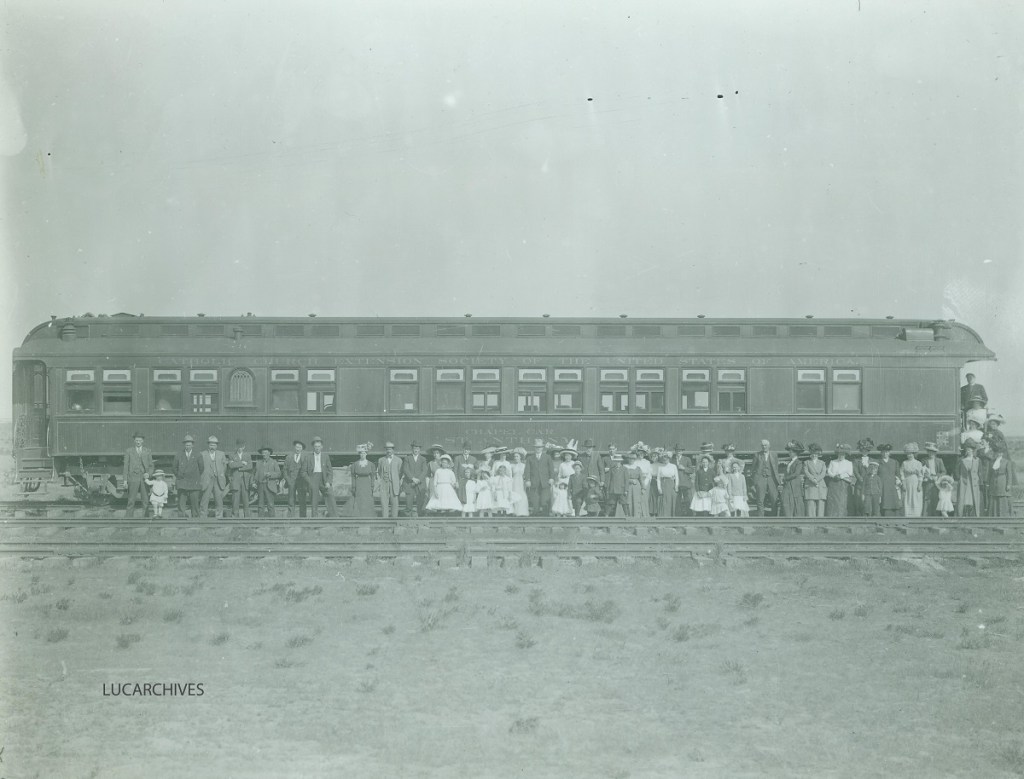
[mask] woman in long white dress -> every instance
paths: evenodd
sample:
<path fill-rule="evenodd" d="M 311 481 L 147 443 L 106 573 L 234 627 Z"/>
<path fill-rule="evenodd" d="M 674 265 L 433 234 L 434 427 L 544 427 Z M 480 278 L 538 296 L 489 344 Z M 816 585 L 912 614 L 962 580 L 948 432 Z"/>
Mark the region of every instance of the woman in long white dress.
<path fill-rule="evenodd" d="M 526 453 L 525 449 L 517 448 L 512 453 L 511 474 L 512 485 L 511 490 L 511 513 L 517 516 L 529 516 L 529 506 L 524 484 L 525 463 L 523 459 Z"/>
<path fill-rule="evenodd" d="M 463 512 L 463 505 L 458 496 L 457 489 L 458 480 L 452 468 L 452 458 L 447 454 L 442 454 L 440 460 L 440 467 L 435 473 L 431 488 L 431 496 L 425 507 L 427 511 Z"/>

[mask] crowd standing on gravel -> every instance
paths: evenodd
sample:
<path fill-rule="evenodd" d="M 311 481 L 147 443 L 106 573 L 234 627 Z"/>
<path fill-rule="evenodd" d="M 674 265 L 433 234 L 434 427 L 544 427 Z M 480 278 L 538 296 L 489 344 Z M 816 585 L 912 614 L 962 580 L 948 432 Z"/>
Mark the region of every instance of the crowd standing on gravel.
<path fill-rule="evenodd" d="M 962 395 L 965 404 L 960 456 L 949 473 L 934 442 L 904 444 L 902 462 L 892 457 L 893 445 L 862 437 L 854 448 L 843 442 L 830 447 L 828 461 L 821 445 L 787 441 L 783 460 L 765 439 L 749 462 L 736 456 L 736 446 L 703 442 L 692 457 L 680 442 L 671 447 L 653 447 L 641 441 L 621 450 L 611 442 L 599 453 L 593 439 L 556 444 L 537 438 L 530 452 L 522 447 L 489 446 L 476 453 L 468 440 L 454 456 L 437 443 L 426 450 L 414 440 L 408 454 L 398 454 L 395 444 L 387 441 L 384 455 L 371 462 L 371 442 L 356 446 L 358 460 L 350 465 L 351 491 L 340 515 L 371 518 L 379 508 L 383 517 L 407 516 L 438 514 L 490 517 L 563 516 L 667 517 L 768 515 L 794 517 L 897 516 L 1011 516 L 1011 489 L 1016 483 L 1015 468 L 1002 433 L 1003 416 L 985 412 L 977 385 L 970 381 Z M 134 514 L 136 502 L 148 503 L 157 517 L 170 497 L 166 477 L 172 476 L 180 516 L 203 517 L 223 517 L 229 495 L 231 516 L 247 517 L 255 501 L 257 516 L 273 516 L 278 496 L 286 496 L 290 517 L 317 516 L 322 502 L 328 516 L 340 516 L 334 498 L 334 467 L 318 436 L 309 445 L 295 440 L 292 450 L 277 461 L 270 446 L 259 447 L 255 459 L 240 439 L 232 452 L 221 452 L 217 436 L 208 436 L 205 451 L 197 452 L 193 435 L 186 435 L 169 474 L 155 467 L 144 436 L 138 432 L 124 458 L 128 518 Z"/>

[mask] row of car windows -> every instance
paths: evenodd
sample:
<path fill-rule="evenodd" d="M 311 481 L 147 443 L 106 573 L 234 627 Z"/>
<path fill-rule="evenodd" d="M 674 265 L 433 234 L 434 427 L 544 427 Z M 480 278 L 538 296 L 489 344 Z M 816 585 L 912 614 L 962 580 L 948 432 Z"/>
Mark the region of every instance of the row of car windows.
<path fill-rule="evenodd" d="M 151 373 L 152 413 L 216 414 L 224 407 L 256 407 L 255 378 L 251 370 L 240 368 L 229 371 L 225 388 L 220 369 L 153 369 Z M 502 413 L 501 368 L 437 368 L 433 370 L 433 411 L 437 413 Z M 666 413 L 664 368 L 610 368 L 598 370 L 597 411 L 610 414 L 643 413 Z M 679 412 L 744 414 L 748 409 L 747 369 L 685 368 L 679 372 Z M 513 408 L 516 413 L 582 412 L 584 380 L 582 368 L 517 368 Z M 65 408 L 72 413 L 132 414 L 136 412 L 131 369 L 70 369 L 65 372 Z M 269 371 L 268 411 L 283 413 L 337 413 L 336 370 L 324 368 L 280 368 Z M 857 413 L 861 411 L 861 371 L 857 369 L 794 368 L 794 413 Z M 420 385 L 425 369 L 413 368 L 388 369 L 386 412 L 413 413 L 421 412 Z"/>

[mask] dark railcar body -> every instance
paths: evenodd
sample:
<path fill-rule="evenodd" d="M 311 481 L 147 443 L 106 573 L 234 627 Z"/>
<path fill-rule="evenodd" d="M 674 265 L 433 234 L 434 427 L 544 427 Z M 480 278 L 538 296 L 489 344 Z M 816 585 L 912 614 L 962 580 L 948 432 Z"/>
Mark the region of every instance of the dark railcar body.
<path fill-rule="evenodd" d="M 218 436 L 224 449 L 243 437 L 250 449 L 269 444 L 278 453 L 320 434 L 328 450 L 348 462 L 360 442 L 393 440 L 405 451 L 412 440 L 456 449 L 467 438 L 476 450 L 492 444 L 531 444 L 533 439 L 595 438 L 600 448 L 611 442 L 623 448 L 638 440 L 695 451 L 703 441 L 735 443 L 740 452 L 754 451 L 763 437 L 780 449 L 790 438 L 829 447 L 869 436 L 877 442 L 936 441 L 944 453 L 954 453 L 958 442 L 960 373 L 966 362 L 995 359 L 972 329 L 956 323 L 913 320 L 703 319 L 374 319 L 156 318 L 121 315 L 53 320 L 34 329 L 14 355 L 15 446 L 20 476 L 29 478 L 81 469 L 117 474 L 133 432 L 140 430 L 159 457 L 169 458 L 186 432 L 196 436 L 198 447 L 210 433 Z"/>

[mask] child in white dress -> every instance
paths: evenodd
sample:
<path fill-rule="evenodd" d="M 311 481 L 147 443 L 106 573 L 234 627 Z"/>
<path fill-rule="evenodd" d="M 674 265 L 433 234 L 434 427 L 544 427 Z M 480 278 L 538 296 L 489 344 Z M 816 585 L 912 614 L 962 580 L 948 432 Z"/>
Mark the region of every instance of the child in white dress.
<path fill-rule="evenodd" d="M 937 479 L 936 483 L 938 490 L 938 501 L 935 509 L 944 517 L 948 518 L 954 510 L 953 497 L 953 492 L 954 480 L 950 475 L 944 474 Z"/>
<path fill-rule="evenodd" d="M 722 476 L 716 476 L 713 483 L 714 485 L 710 493 L 711 508 L 710 513 L 712 516 L 725 517 L 729 516 L 730 503 L 726 477 Z"/>
<path fill-rule="evenodd" d="M 512 513 L 512 479 L 508 462 L 498 461 L 495 472 L 490 481 L 493 506 L 495 513 L 501 516 Z"/>
<path fill-rule="evenodd" d="M 463 473 L 464 488 L 466 499 L 463 509 L 463 517 L 467 518 L 473 516 L 476 510 L 477 480 L 472 468 L 464 468 Z"/>
<path fill-rule="evenodd" d="M 554 486 L 552 490 L 552 515 L 558 517 L 572 516 L 572 508 L 570 503 L 567 482 L 559 481 Z"/>
<path fill-rule="evenodd" d="M 476 475 L 476 498 L 475 507 L 477 515 L 483 517 L 491 517 L 494 504 L 490 483 L 491 475 L 489 467 L 485 463 L 480 466 Z"/>
<path fill-rule="evenodd" d="M 431 496 L 425 508 L 430 511 L 449 512 L 463 512 L 463 505 L 459 498 L 457 490 L 457 478 L 452 468 L 452 459 L 449 455 L 445 454 L 440 457 L 440 466 L 434 475 L 431 490 Z"/>
<path fill-rule="evenodd" d="M 168 486 L 164 479 L 165 474 L 161 469 L 157 469 L 154 473 L 152 479 L 145 480 L 151 489 L 149 498 L 154 514 L 154 518 L 158 518 L 162 517 L 162 510 L 168 499 Z"/>
<path fill-rule="evenodd" d="M 731 470 L 727 476 L 732 516 L 749 517 L 749 506 L 747 498 L 747 485 L 743 471 L 744 467 L 743 462 L 737 459 L 731 463 Z"/>

